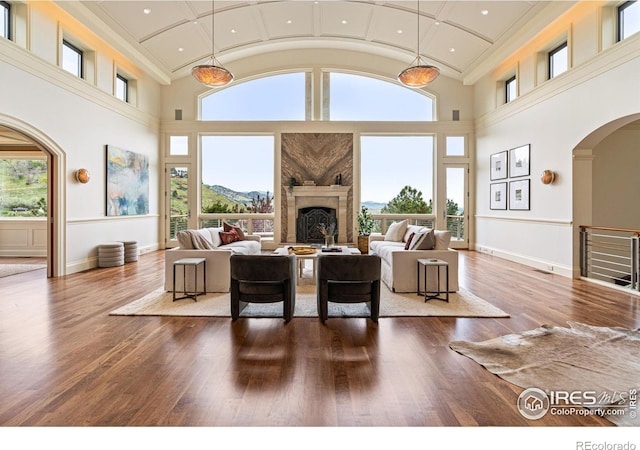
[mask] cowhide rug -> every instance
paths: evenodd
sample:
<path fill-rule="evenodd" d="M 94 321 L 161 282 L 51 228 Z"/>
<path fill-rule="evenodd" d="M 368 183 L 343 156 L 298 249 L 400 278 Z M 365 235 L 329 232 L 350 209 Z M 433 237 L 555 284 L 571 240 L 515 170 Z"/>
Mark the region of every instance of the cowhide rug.
<path fill-rule="evenodd" d="M 450 343 L 450 348 L 472 359 L 494 374 L 513 384 L 526 389 L 537 388 L 549 395 L 550 405 L 564 405 L 564 401 L 554 399 L 556 393 L 575 392 L 576 404 L 602 416 L 617 425 L 634 426 L 640 425 L 638 418 L 639 406 L 636 399 L 640 384 L 640 331 L 616 327 L 598 327 L 576 322 L 569 322 L 569 328 L 545 325 L 521 334 L 512 334 L 481 342 L 454 341 Z M 595 397 L 597 404 L 588 405 Z M 550 408 L 547 413 L 553 413 Z"/>

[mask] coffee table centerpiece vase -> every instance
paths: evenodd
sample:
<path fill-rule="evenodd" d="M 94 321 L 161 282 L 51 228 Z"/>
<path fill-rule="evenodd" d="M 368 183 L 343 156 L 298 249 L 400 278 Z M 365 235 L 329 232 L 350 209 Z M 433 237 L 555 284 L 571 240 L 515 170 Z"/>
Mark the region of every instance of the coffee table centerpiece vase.
<path fill-rule="evenodd" d="M 319 225 L 320 231 L 324 238 L 325 242 L 325 247 L 330 248 L 335 246 L 335 229 L 336 225 L 334 221 L 328 226 L 321 224 Z"/>

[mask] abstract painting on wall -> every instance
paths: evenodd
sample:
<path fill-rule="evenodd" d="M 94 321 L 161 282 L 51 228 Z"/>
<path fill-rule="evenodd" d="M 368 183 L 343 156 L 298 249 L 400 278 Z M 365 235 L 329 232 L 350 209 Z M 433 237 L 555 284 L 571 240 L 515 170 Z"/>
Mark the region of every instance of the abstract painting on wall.
<path fill-rule="evenodd" d="M 149 213 L 149 165 L 148 156 L 107 145 L 107 160 L 106 169 L 107 191 L 107 216 L 145 215 Z"/>

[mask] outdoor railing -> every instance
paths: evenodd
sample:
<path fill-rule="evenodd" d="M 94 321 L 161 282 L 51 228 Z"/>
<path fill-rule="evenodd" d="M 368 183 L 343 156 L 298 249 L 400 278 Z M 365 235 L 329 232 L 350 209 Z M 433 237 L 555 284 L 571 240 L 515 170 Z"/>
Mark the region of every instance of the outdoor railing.
<path fill-rule="evenodd" d="M 407 219 L 411 225 L 423 226 L 429 228 L 434 228 L 435 215 L 431 214 L 372 214 L 374 221 L 374 233 L 386 234 L 386 231 L 391 223 Z M 446 227 L 451 233 L 451 240 L 464 240 L 464 215 L 446 215 Z"/>
<path fill-rule="evenodd" d="M 431 214 L 372 214 L 374 225 L 373 233 L 379 233 L 384 235 L 391 223 L 398 222 L 408 218 L 409 224 L 414 225 L 423 226 L 434 229 L 435 215 Z"/>
<path fill-rule="evenodd" d="M 446 215 L 446 224 L 447 230 L 451 231 L 451 239 L 460 241 L 465 239 L 464 228 L 464 216 L 460 215 Z"/>
<path fill-rule="evenodd" d="M 580 226 L 580 264 L 581 276 L 598 280 L 640 291 L 640 230 L 607 227 L 585 226 Z"/>
<path fill-rule="evenodd" d="M 178 232 L 186 230 L 188 227 L 188 215 L 184 214 L 179 215 L 171 215 L 170 220 L 170 233 L 169 235 L 171 239 L 175 239 Z"/>
<path fill-rule="evenodd" d="M 211 227 L 221 227 L 223 221 L 240 227 L 249 234 L 253 234 L 260 235 L 262 240 L 274 240 L 274 233 L 273 228 L 275 215 L 272 213 L 213 213 L 209 214 L 200 214 L 200 228 Z"/>
<path fill-rule="evenodd" d="M 274 234 L 273 228 L 275 215 L 271 213 L 211 213 L 200 215 L 200 227 L 221 227 L 223 221 L 239 226 L 249 234 L 259 234 L 263 240 L 274 240 Z M 411 225 L 423 226 L 429 228 L 434 228 L 435 220 L 435 215 L 431 214 L 372 214 L 374 221 L 373 233 L 385 234 L 391 223 L 407 219 Z M 464 216 L 455 216 L 447 215 L 447 229 L 452 233 L 452 240 L 464 240 Z M 170 222 L 170 236 L 174 239 L 177 232 L 188 229 L 188 215 L 172 215 Z"/>

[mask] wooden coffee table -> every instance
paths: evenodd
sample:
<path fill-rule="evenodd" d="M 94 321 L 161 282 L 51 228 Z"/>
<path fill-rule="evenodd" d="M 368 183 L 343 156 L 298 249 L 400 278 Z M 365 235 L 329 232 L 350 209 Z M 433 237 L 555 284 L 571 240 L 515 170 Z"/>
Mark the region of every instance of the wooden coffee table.
<path fill-rule="evenodd" d="M 322 248 L 315 248 L 315 253 L 305 254 L 296 254 L 296 258 L 298 266 L 298 272 L 297 283 L 300 284 L 302 280 L 309 280 L 314 285 L 316 281 L 316 263 L 318 254 L 336 255 L 353 254 L 362 254 L 358 248 L 345 246 L 335 246 L 343 250 L 339 252 L 322 252 Z M 312 274 L 311 278 L 303 277 L 304 266 L 307 260 L 312 260 Z M 275 250 L 273 254 L 285 255 L 289 255 L 289 246 L 285 246 Z"/>

